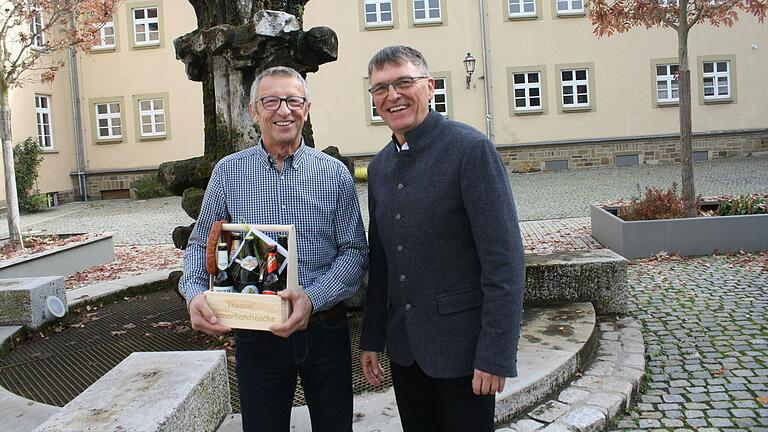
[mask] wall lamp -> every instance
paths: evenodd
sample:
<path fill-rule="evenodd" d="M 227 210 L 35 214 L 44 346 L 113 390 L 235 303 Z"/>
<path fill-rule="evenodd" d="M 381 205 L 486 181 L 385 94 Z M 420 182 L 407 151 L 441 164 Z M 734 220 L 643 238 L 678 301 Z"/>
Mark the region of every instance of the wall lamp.
<path fill-rule="evenodd" d="M 468 89 L 470 88 L 471 78 L 475 70 L 476 59 L 468 52 L 466 56 L 463 60 L 464 66 L 466 73 L 466 88 Z"/>

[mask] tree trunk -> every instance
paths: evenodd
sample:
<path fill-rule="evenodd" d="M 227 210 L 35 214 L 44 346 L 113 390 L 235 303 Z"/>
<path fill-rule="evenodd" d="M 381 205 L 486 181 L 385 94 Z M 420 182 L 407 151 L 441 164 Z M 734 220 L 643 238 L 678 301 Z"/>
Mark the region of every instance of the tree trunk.
<path fill-rule="evenodd" d="M 6 195 L 7 217 L 10 241 L 16 251 L 23 249 L 23 243 L 21 237 L 21 232 L 19 211 L 14 164 L 13 148 L 11 126 L 11 112 L 9 104 L 9 91 L 7 87 L 3 87 L 0 91 L 0 140 L 2 140 L 2 144 L 5 178 L 5 189 Z"/>
<path fill-rule="evenodd" d="M 691 108 L 691 80 L 688 59 L 688 35 L 689 29 L 686 22 L 681 20 L 678 30 L 678 45 L 679 67 L 678 77 L 679 93 L 680 150 L 682 170 L 682 196 L 684 207 L 685 217 L 696 217 L 697 215 L 692 155 L 692 131 Z"/>

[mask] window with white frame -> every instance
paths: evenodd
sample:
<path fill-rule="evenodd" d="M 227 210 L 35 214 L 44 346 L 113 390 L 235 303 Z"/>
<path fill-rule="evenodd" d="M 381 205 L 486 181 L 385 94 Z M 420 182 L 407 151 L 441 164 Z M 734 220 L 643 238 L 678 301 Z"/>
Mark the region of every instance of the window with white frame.
<path fill-rule="evenodd" d="M 430 23 L 441 22 L 441 16 L 440 0 L 413 0 L 414 23 Z"/>
<path fill-rule="evenodd" d="M 51 100 L 50 96 L 44 95 L 35 95 L 35 101 L 36 117 L 38 137 L 38 142 L 41 148 L 46 149 L 53 149 L 52 133 L 51 108 Z"/>
<path fill-rule="evenodd" d="M 541 79 L 541 74 L 537 71 L 525 72 L 513 73 L 514 110 L 517 112 L 534 111 L 542 110 Z"/>
<path fill-rule="evenodd" d="M 29 28 L 32 45 L 33 48 L 43 48 L 46 44 L 46 39 L 44 31 L 45 22 L 44 21 L 44 16 L 42 8 L 34 7 L 32 10 L 32 15 Z"/>
<path fill-rule="evenodd" d="M 147 7 L 145 8 L 136 8 L 132 9 L 132 13 L 134 34 L 134 41 L 135 45 L 139 46 L 160 45 L 160 39 L 159 26 L 158 7 Z"/>
<path fill-rule="evenodd" d="M 98 42 L 91 48 L 96 49 L 106 49 L 115 48 L 116 44 L 115 42 L 116 40 L 114 21 L 110 20 L 102 25 L 99 29 L 99 37 Z"/>
<path fill-rule="evenodd" d="M 703 62 L 703 88 L 705 100 L 722 99 L 726 99 L 731 97 L 730 73 L 730 61 L 712 61 L 710 62 Z"/>
<path fill-rule="evenodd" d="M 435 82 L 434 95 L 430 102 L 430 108 L 435 111 L 446 117 L 448 116 L 449 106 L 447 87 L 447 79 L 442 77 L 434 77 Z M 373 101 L 373 97 L 369 94 L 371 109 L 371 122 L 382 122 L 383 120 L 377 110 Z"/>
<path fill-rule="evenodd" d="M 363 0 L 364 4 L 364 10 L 365 24 L 367 27 L 386 26 L 391 26 L 393 22 L 392 0 Z"/>
<path fill-rule="evenodd" d="M 165 116 L 164 99 L 160 98 L 155 98 L 151 99 L 138 99 L 140 124 L 140 133 L 142 137 L 160 137 L 166 135 L 166 120 Z"/>
<path fill-rule="evenodd" d="M 663 103 L 679 102 L 679 97 L 678 80 L 679 66 L 676 64 L 658 64 L 656 67 L 656 81 L 657 101 Z"/>
<path fill-rule="evenodd" d="M 588 69 L 563 69 L 561 73 L 562 108 L 587 108 L 590 106 L 589 93 L 589 88 Z"/>
<path fill-rule="evenodd" d="M 512 18 L 517 17 L 521 17 L 536 16 L 536 0 L 508 0 L 508 16 Z"/>
<path fill-rule="evenodd" d="M 445 78 L 435 77 L 434 95 L 430 103 L 430 107 L 435 111 L 446 117 L 448 116 L 448 107 L 447 90 L 446 85 L 447 83 Z"/>
<path fill-rule="evenodd" d="M 103 140 L 112 139 L 117 139 L 122 138 L 121 107 L 119 102 L 115 101 L 116 102 L 99 103 L 95 104 L 95 113 L 97 133 L 98 138 Z"/>
<path fill-rule="evenodd" d="M 583 0 L 556 0 L 557 14 L 572 14 L 584 13 L 584 5 Z"/>

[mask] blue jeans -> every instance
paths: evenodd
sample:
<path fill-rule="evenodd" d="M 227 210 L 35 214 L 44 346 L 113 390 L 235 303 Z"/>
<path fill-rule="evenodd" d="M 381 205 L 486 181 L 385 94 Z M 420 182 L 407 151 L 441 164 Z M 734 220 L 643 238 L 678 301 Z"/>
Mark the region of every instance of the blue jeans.
<path fill-rule="evenodd" d="M 244 432 L 288 432 L 290 427 L 290 416 L 297 380 L 297 372 L 300 377 L 310 414 L 313 432 L 352 432 L 352 388 L 351 349 L 346 314 L 342 313 L 337 317 L 310 323 L 306 330 L 297 332 L 287 339 L 276 336 L 267 331 L 236 330 L 236 367 Z"/>

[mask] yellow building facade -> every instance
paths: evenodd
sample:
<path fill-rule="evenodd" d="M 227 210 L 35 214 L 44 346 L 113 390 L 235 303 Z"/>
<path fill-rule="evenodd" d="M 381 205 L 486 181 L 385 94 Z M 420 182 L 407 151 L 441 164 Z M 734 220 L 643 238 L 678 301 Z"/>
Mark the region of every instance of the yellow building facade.
<path fill-rule="evenodd" d="M 367 80 L 367 62 L 379 48 L 397 43 L 412 46 L 424 53 L 437 84 L 433 108 L 451 118 L 465 122 L 490 135 L 510 170 L 553 169 L 674 162 L 679 159 L 676 137 L 678 131 L 675 33 L 669 29 L 635 29 L 625 34 L 597 39 L 585 14 L 582 0 L 311 0 L 305 8 L 304 27 L 329 26 L 339 37 L 338 61 L 321 66 L 319 72 L 307 76 L 312 90 L 312 119 L 317 147 L 335 146 L 362 164 L 385 145 L 391 134 L 372 109 Z M 31 135 L 45 142 L 39 189 L 64 201 L 79 198 L 81 179 L 90 199 L 125 197 L 131 181 L 155 170 L 161 162 L 198 156 L 203 152 L 202 84 L 187 80 L 182 63 L 174 58 L 173 39 L 194 29 L 197 23 L 191 4 L 180 0 L 129 0 L 120 6 L 100 45 L 77 56 L 78 111 L 68 68 L 60 71 L 53 85 L 31 84 L 12 92 L 13 132 L 15 143 Z M 693 98 L 694 157 L 698 159 L 748 155 L 768 148 L 768 27 L 745 15 L 731 30 L 698 25 L 691 31 L 689 47 Z M 476 60 L 476 69 L 468 85 L 463 61 L 469 52 Z M 40 134 L 48 112 L 50 143 Z M 78 165 L 78 129 L 81 133 L 83 162 Z M 74 113 L 80 113 L 80 128 Z"/>

